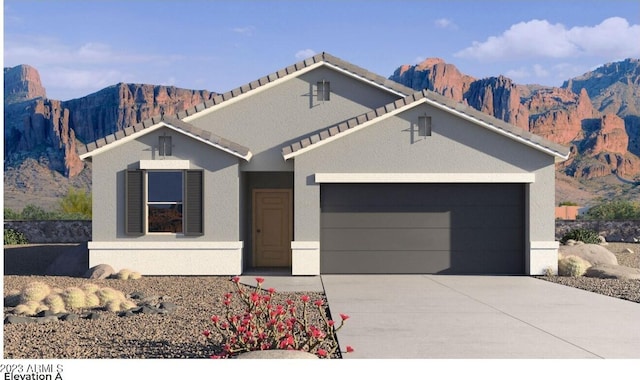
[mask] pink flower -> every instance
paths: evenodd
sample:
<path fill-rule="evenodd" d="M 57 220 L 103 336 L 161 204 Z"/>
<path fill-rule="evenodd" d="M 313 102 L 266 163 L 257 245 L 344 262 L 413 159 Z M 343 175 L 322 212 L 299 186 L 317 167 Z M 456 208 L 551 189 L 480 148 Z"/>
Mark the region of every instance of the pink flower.
<path fill-rule="evenodd" d="M 355 352 L 354 351 L 354 350 L 351 346 L 347 346 L 346 349 L 347 353 Z"/>
<path fill-rule="evenodd" d="M 240 277 L 239 276 L 235 276 L 230 280 L 235 283 L 239 283 L 240 279 Z"/>
<path fill-rule="evenodd" d="M 256 293 L 255 292 L 251 294 L 251 300 L 253 303 L 257 303 L 260 299 L 260 296 Z"/>
<path fill-rule="evenodd" d="M 290 299 L 287 299 L 286 301 L 287 305 L 291 306 L 291 305 L 295 302 Z"/>
<path fill-rule="evenodd" d="M 325 357 L 329 354 L 328 353 L 326 350 L 322 349 L 318 349 L 317 354 L 319 354 L 317 355 L 321 357 Z"/>
<path fill-rule="evenodd" d="M 203 335 L 208 338 L 210 336 L 211 332 L 208 330 L 206 330 L 202 332 Z"/>
<path fill-rule="evenodd" d="M 264 278 L 260 277 L 256 277 L 255 279 L 258 284 L 262 284 L 264 282 Z"/>
<path fill-rule="evenodd" d="M 310 298 L 308 295 L 302 295 L 301 298 L 302 302 L 306 303 L 307 302 L 311 299 Z"/>
<path fill-rule="evenodd" d="M 220 316 L 214 315 L 211 317 L 211 321 L 217 324 L 218 323 L 220 318 L 218 317 Z"/>
<path fill-rule="evenodd" d="M 329 326 L 334 326 L 335 322 L 332 320 L 328 320 L 327 323 Z"/>
<path fill-rule="evenodd" d="M 273 288 L 269 288 L 268 291 L 271 295 L 272 294 L 276 292 L 277 291 Z"/>
<path fill-rule="evenodd" d="M 345 321 L 350 318 L 349 315 L 344 314 L 340 314 L 341 319 L 344 321 Z"/>
<path fill-rule="evenodd" d="M 224 358 L 224 356 L 216 355 L 212 355 L 211 354 L 210 359 L 220 359 Z"/>
<path fill-rule="evenodd" d="M 314 303 L 315 305 L 319 307 L 323 305 L 323 300 L 316 300 Z"/>
<path fill-rule="evenodd" d="M 225 306 L 229 306 L 231 302 L 229 299 L 225 299 L 223 302 L 223 303 Z"/>

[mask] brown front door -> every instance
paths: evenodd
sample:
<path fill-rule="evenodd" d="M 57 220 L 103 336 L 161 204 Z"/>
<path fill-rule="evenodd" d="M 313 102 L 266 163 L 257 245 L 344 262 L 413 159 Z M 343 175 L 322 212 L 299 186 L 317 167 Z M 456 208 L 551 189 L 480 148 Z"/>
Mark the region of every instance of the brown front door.
<path fill-rule="evenodd" d="M 293 219 L 292 210 L 292 189 L 253 189 L 253 266 L 258 267 L 286 267 L 291 265 L 291 247 Z"/>

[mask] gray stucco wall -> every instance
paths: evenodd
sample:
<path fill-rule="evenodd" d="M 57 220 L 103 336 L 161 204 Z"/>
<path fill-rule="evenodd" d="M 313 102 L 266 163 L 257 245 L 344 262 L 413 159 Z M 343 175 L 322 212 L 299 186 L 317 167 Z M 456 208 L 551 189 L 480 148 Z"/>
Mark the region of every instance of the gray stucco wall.
<path fill-rule="evenodd" d="M 237 102 L 226 104 L 213 112 L 187 121 L 200 128 L 211 131 L 239 144 L 249 147 L 254 156 L 250 161 L 241 163 L 241 171 L 293 171 L 293 165 L 291 161 L 284 162 L 281 152 L 282 147 L 314 132 L 396 100 L 399 96 L 369 85 L 328 68 L 320 68 L 295 78 L 291 78 L 273 87 L 260 91 Z M 323 80 L 331 83 L 331 96 L 329 101 L 321 102 L 316 101 L 316 83 Z"/>
<path fill-rule="evenodd" d="M 239 241 L 239 179 L 238 162 L 239 158 L 167 128 L 162 128 L 102 153 L 93 160 L 93 241 L 114 241 L 118 239 L 135 239 L 139 241 L 162 241 L 179 239 L 217 241 Z M 203 236 L 185 236 L 181 235 L 153 234 L 137 237 L 132 237 L 125 234 L 124 223 L 125 215 L 124 174 L 127 169 L 139 169 L 139 160 L 150 160 L 156 158 L 155 147 L 158 143 L 158 136 L 165 133 L 172 136 L 173 152 L 171 159 L 190 160 L 190 169 L 204 169 L 204 198 L 205 215 L 204 224 L 205 232 Z"/>
<path fill-rule="evenodd" d="M 536 181 L 529 186 L 529 214 L 530 226 L 528 240 L 554 241 L 554 174 L 553 157 L 440 110 L 427 105 L 421 105 L 403 113 L 384 120 L 295 157 L 295 240 L 319 240 L 319 199 L 320 186 L 314 182 L 314 173 L 521 173 L 535 172 Z M 432 116 L 432 137 L 418 137 L 411 132 L 420 115 Z"/>

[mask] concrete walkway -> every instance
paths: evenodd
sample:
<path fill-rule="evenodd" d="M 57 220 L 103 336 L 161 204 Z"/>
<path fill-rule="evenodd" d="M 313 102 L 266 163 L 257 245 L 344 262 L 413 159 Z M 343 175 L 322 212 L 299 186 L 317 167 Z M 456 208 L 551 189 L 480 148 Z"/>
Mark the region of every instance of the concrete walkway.
<path fill-rule="evenodd" d="M 339 313 L 349 314 L 350 318 L 345 326 L 337 335 L 343 352 L 348 344 L 356 349 L 345 358 L 420 358 L 424 359 L 447 358 L 457 359 L 492 358 L 640 358 L 640 304 L 605 296 L 528 277 L 494 276 L 381 275 L 322 275 L 321 277 L 333 318 L 339 320 Z"/>

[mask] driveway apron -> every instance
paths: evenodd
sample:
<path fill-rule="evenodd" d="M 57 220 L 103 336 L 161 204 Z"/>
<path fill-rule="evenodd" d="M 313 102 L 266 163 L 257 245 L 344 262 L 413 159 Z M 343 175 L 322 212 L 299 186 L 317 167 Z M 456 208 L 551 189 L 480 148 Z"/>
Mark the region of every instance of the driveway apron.
<path fill-rule="evenodd" d="M 348 344 L 356 350 L 344 357 L 348 358 L 434 358 L 470 359 L 495 358 L 640 358 L 640 304 L 601 295 L 525 276 L 450 276 L 428 275 L 321 275 L 333 319 L 340 320 L 339 313 L 347 314 L 351 317 L 337 335 L 343 353 Z"/>

